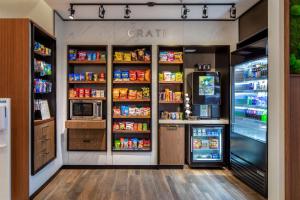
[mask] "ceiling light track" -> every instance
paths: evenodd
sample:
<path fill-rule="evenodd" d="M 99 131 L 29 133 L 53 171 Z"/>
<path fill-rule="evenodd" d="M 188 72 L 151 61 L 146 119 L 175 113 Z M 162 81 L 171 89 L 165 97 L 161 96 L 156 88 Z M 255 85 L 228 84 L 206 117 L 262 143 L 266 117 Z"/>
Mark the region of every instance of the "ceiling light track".
<path fill-rule="evenodd" d="M 161 3 L 151 2 L 148 2 L 144 3 L 70 3 L 70 6 L 102 6 L 100 5 L 107 6 L 128 6 L 151 6 L 149 7 L 158 6 L 184 6 L 182 5 L 191 6 L 205 6 L 203 5 L 210 6 L 235 6 L 235 3 Z"/>

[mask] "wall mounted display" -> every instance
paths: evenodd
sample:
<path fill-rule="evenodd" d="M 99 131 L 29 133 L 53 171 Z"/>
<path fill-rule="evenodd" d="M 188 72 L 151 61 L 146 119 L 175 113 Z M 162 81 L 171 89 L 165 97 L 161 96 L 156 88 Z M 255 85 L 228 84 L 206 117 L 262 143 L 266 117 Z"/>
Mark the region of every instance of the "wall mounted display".
<path fill-rule="evenodd" d="M 31 109 L 32 129 L 31 127 L 32 135 L 31 148 L 32 157 L 31 170 L 32 174 L 35 174 L 56 158 L 56 40 L 41 29 L 33 24 L 31 27 L 32 34 L 31 35 L 31 64 L 32 62 L 31 71 Z"/>
<path fill-rule="evenodd" d="M 107 46 L 91 45 L 68 45 L 68 75 L 67 79 L 68 87 L 68 119 L 66 122 L 66 128 L 68 128 L 68 145 L 67 149 L 70 151 L 106 151 L 107 146 L 106 131 L 107 107 L 107 103 L 106 99 L 107 95 L 107 69 L 106 65 L 107 61 Z"/>
<path fill-rule="evenodd" d="M 130 152 L 135 151 L 140 152 L 147 151 L 151 151 L 152 128 L 151 121 L 152 116 L 151 105 L 151 85 L 152 81 L 151 70 L 152 57 L 151 52 L 151 46 L 113 46 L 112 54 L 113 52 L 112 85 L 112 151 L 119 152 L 125 151 Z"/>

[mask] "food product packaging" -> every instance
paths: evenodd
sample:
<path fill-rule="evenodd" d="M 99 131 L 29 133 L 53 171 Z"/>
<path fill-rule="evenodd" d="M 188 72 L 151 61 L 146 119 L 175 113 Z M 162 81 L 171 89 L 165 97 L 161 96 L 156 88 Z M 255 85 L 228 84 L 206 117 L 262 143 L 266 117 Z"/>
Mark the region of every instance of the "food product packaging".
<path fill-rule="evenodd" d="M 120 93 L 119 98 L 125 100 L 123 99 L 127 99 L 128 88 L 120 88 L 119 91 Z"/>
<path fill-rule="evenodd" d="M 151 81 L 151 73 L 150 69 L 147 69 L 145 72 L 145 80 L 147 81 Z"/>
<path fill-rule="evenodd" d="M 121 79 L 124 81 L 129 81 L 129 71 L 125 70 L 127 71 L 122 71 L 121 74 Z"/>
<path fill-rule="evenodd" d="M 129 73 L 130 81 L 136 81 L 137 79 L 137 77 L 136 70 L 130 70 Z"/>
<path fill-rule="evenodd" d="M 161 63 L 162 62 L 166 62 L 168 59 L 168 52 L 164 51 L 160 52 L 160 56 L 159 54 L 160 58 Z"/>
<path fill-rule="evenodd" d="M 124 57 L 124 53 L 122 52 L 115 52 L 114 59 L 116 61 L 123 61 Z"/>
<path fill-rule="evenodd" d="M 125 52 L 124 55 L 124 61 L 129 62 L 131 61 L 131 53 L 129 52 Z"/>
<path fill-rule="evenodd" d="M 128 97 L 128 99 L 133 100 L 135 100 L 137 97 L 137 90 L 129 90 Z"/>
<path fill-rule="evenodd" d="M 139 70 L 135 71 L 137 72 L 137 80 L 140 81 L 144 81 L 145 79 L 145 71 Z"/>
<path fill-rule="evenodd" d="M 166 72 L 163 72 L 163 80 L 166 81 L 171 81 L 171 77 L 172 73 L 168 71 L 164 71 Z"/>
<path fill-rule="evenodd" d="M 183 80 L 183 74 L 180 72 L 176 72 L 175 77 L 175 81 L 180 82 L 184 81 Z"/>

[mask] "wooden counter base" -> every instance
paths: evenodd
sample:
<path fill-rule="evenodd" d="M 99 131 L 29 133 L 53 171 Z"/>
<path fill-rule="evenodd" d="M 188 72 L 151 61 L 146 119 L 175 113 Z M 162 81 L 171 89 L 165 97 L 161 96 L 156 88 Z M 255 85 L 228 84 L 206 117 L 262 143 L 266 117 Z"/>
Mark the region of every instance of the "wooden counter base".
<path fill-rule="evenodd" d="M 106 120 L 67 120 L 65 123 L 65 127 L 71 129 L 106 129 Z"/>

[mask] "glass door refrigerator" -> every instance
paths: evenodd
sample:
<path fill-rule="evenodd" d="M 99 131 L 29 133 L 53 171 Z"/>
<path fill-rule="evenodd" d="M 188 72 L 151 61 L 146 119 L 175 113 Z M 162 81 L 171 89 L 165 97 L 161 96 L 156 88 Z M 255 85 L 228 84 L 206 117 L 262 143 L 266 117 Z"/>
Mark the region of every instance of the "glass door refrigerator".
<path fill-rule="evenodd" d="M 188 162 L 191 167 L 222 167 L 224 163 L 223 153 L 224 151 L 224 126 L 202 125 L 189 125 L 189 132 L 188 137 L 189 135 L 188 141 L 190 149 L 188 151 Z"/>
<path fill-rule="evenodd" d="M 268 116 L 268 72 L 267 43 L 267 39 L 263 38 L 254 43 L 252 43 L 232 53 L 232 73 L 231 77 L 232 81 L 231 122 L 230 145 L 230 161 L 233 174 L 235 175 L 251 187 L 265 196 L 267 195 L 267 150 Z"/>

